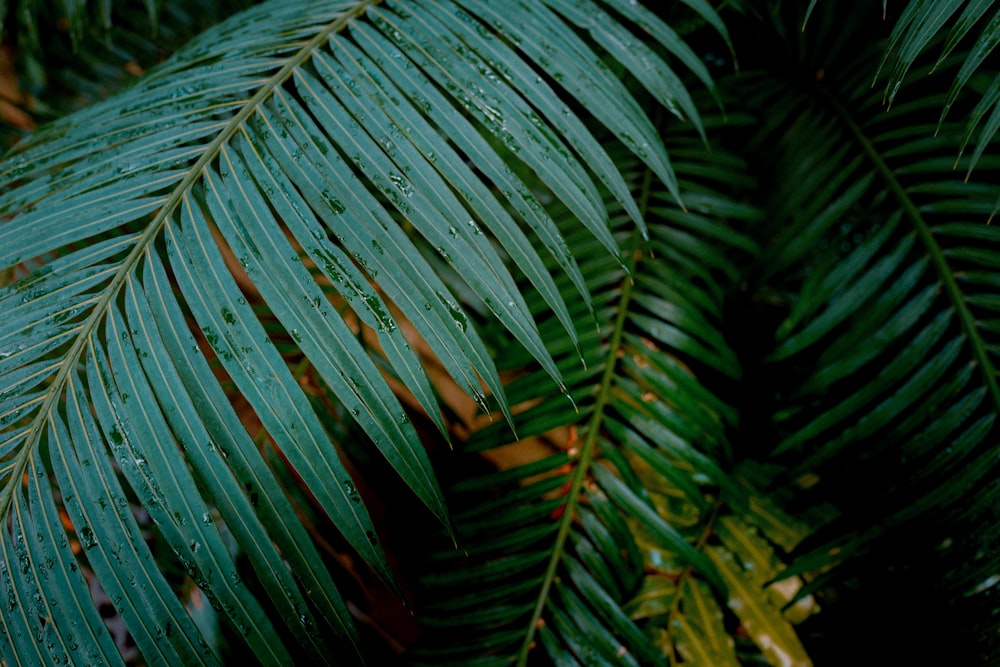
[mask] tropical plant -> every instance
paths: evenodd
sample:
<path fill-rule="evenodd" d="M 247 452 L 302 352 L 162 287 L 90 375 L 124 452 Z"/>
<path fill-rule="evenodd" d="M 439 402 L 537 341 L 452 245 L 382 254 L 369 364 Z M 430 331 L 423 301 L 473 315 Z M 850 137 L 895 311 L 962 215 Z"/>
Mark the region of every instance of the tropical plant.
<path fill-rule="evenodd" d="M 0 62 L 4 84 L 0 87 L 0 137 L 4 152 L 29 130 L 105 98 L 165 58 L 197 34 L 226 17 L 253 4 L 251 0 L 217 0 L 210 2 L 179 0 L 156 7 L 151 3 L 101 3 L 96 7 L 43 2 L 15 3 L 5 12 L 0 2 L 0 23 L 3 51 Z M 16 69 L 18 81 L 9 81 L 3 64 L 9 58 Z"/>
<path fill-rule="evenodd" d="M 718 11 L 702 0 L 646 7 L 632 0 L 381 0 L 295 2 L 268 0 L 204 32 L 115 95 L 59 119 L 18 142 L 0 164 L 0 657 L 5 664 L 349 663 L 386 660 L 400 640 L 383 626 L 381 590 L 410 601 L 418 634 L 404 658 L 417 664 L 805 664 L 866 659 L 837 645 L 845 632 L 882 639 L 869 659 L 999 660 L 997 418 L 1000 408 L 1000 231 L 987 223 L 1000 202 L 994 153 L 998 76 L 988 56 L 999 32 L 992 2 L 913 0 L 902 10 L 863 3 L 733 2 Z M 66 14 L 80 49 L 90 16 L 79 2 Z M 97 29 L 107 31 L 111 4 L 102 2 Z M 878 608 L 891 593 L 909 608 Z"/>

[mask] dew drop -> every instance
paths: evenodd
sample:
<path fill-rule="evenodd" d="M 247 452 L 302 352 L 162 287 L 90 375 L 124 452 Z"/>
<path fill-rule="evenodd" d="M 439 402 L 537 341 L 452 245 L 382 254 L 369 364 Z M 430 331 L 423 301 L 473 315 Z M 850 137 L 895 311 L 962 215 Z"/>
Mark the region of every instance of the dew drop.
<path fill-rule="evenodd" d="M 350 480 L 343 480 L 343 485 L 347 494 L 351 501 L 357 503 L 361 501 L 360 495 L 354 483 Z"/>
<path fill-rule="evenodd" d="M 90 549 L 97 545 L 97 539 L 92 529 L 88 526 L 82 526 L 78 532 L 81 544 L 84 549 Z"/>

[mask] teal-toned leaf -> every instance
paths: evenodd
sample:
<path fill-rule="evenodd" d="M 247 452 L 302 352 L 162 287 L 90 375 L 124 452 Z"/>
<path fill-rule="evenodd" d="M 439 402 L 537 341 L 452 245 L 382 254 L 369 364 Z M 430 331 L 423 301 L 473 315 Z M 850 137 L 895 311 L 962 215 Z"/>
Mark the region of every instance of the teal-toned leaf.
<path fill-rule="evenodd" d="M 134 628 L 131 632 L 137 646 L 149 660 L 178 661 L 218 664 L 217 657 L 201 638 L 190 618 L 164 579 L 135 522 L 128 499 L 116 476 L 97 423 L 90 411 L 80 381 L 74 378 L 70 384 L 67 405 L 67 427 L 57 422 L 48 434 L 55 454 L 52 459 L 53 470 L 66 499 L 65 506 L 90 565 L 101 581 L 103 588 L 123 620 Z M 106 551 L 98 545 L 115 545 L 113 554 Z"/>
<path fill-rule="evenodd" d="M 290 333 L 344 406 L 355 416 L 380 450 L 430 509 L 443 519 L 446 515 L 441 495 L 424 450 L 401 407 L 371 361 L 365 356 L 353 334 L 327 301 L 322 291 L 299 260 L 297 254 L 269 215 L 265 218 L 266 206 L 252 186 L 238 178 L 224 152 L 219 176 L 207 173 L 204 179 L 209 190 L 208 207 L 216 224 L 249 273 L 256 278 L 255 284 L 279 320 Z M 237 193 L 231 198 L 221 195 L 222 190 Z"/>
<path fill-rule="evenodd" d="M 956 76 L 941 113 L 939 124 L 943 122 L 958 96 L 960 90 L 966 85 L 973 74 L 982 64 L 1000 41 L 1000 13 L 994 13 L 987 25 L 983 27 L 981 35 L 966 56 L 962 66 Z M 962 39 L 975 22 L 983 16 L 994 0 L 970 0 L 961 17 L 955 23 L 938 61 L 939 65 L 958 41 Z"/>
<path fill-rule="evenodd" d="M 663 22 L 654 14 L 639 3 L 632 3 L 627 0 L 605 0 L 605 3 L 618 12 L 634 21 L 639 28 L 651 35 L 672 54 L 680 60 L 709 90 L 717 101 L 721 102 L 717 88 L 705 64 L 671 27 Z M 691 4 L 692 7 L 699 11 L 704 18 L 716 28 L 729 43 L 728 32 L 724 23 L 712 7 L 706 3 Z"/>
<path fill-rule="evenodd" d="M 226 609 L 236 627 L 259 652 L 262 662 L 273 664 L 280 659 L 266 638 L 276 631 L 256 600 L 250 595 L 238 574 L 232 556 L 215 527 L 207 525 L 202 519 L 208 511 L 184 462 L 177 455 L 178 447 L 160 411 L 153 402 L 140 400 L 151 393 L 139 363 L 138 356 L 119 313 L 115 312 L 108 321 L 108 349 L 94 345 L 93 364 L 88 367 L 88 384 L 92 387 L 101 386 L 106 392 L 94 402 L 101 427 L 109 433 L 111 450 L 123 474 L 197 586 Z M 110 370 L 112 365 L 120 370 L 113 378 Z"/>
<path fill-rule="evenodd" d="M 524 19 L 517 22 L 506 22 L 495 8 L 478 0 L 468 3 L 468 8 L 488 22 L 496 26 L 515 44 L 531 56 L 547 73 L 599 119 L 637 156 L 647 162 L 675 197 L 679 199 L 679 191 L 675 175 L 668 159 L 655 138 L 655 132 L 633 98 L 600 66 L 584 66 L 585 62 L 594 65 L 598 60 L 591 50 L 565 26 L 553 20 L 547 10 L 537 5 L 518 4 L 518 10 Z M 553 61 L 549 54 L 562 50 L 573 54 L 573 58 L 562 61 Z"/>
<path fill-rule="evenodd" d="M 485 399 L 477 375 L 481 376 L 501 404 L 501 409 L 507 409 L 495 370 L 467 316 L 438 278 L 419 257 L 412 245 L 387 214 L 372 220 L 370 212 L 379 210 L 376 200 L 368 194 L 310 120 L 290 111 L 280 123 L 269 113 L 256 126 L 257 142 L 284 131 L 300 139 L 293 149 L 282 144 L 274 148 L 258 148 L 258 153 L 269 150 L 275 163 L 262 158 L 275 182 L 284 185 L 280 191 L 287 204 L 301 211 L 307 206 L 321 220 L 325 229 L 311 227 L 310 232 L 314 240 L 321 240 L 332 234 L 369 274 L 373 273 L 393 300 L 414 323 L 434 322 L 421 330 L 428 334 L 426 339 L 455 379 L 485 408 Z M 300 151 L 312 161 L 313 168 L 305 169 L 295 157 Z M 461 355 L 473 362 L 459 361 Z"/>
<path fill-rule="evenodd" d="M 144 370 L 153 384 L 164 385 L 163 389 L 150 388 L 160 395 L 160 405 L 171 405 L 164 415 L 200 483 L 220 499 L 216 505 L 221 519 L 250 559 L 264 586 L 301 643 L 317 659 L 329 650 L 322 638 L 310 632 L 316 622 L 281 554 L 269 539 L 261 539 L 268 531 L 257 519 L 255 508 L 261 504 L 260 494 L 248 489 L 234 476 L 226 463 L 246 453 L 246 444 L 242 452 L 237 452 L 239 436 L 223 439 L 229 446 L 224 459 L 209 430 L 189 418 L 197 411 L 181 376 L 173 366 L 163 342 L 157 333 L 144 326 L 131 336 Z M 153 322 L 153 317 L 142 297 L 130 289 L 127 295 L 128 319 L 134 322 Z M 205 525 L 215 523 L 214 512 L 206 511 L 199 519 Z M 270 482 L 273 495 L 277 496 L 278 487 L 270 480 L 259 482 L 265 486 Z M 291 548 L 288 557 L 303 565 Z M 287 546 L 288 540 L 278 531 L 277 539 Z M 263 504 L 271 505 L 281 500 L 264 498 Z M 237 464 L 236 468 L 248 472 L 248 468 Z M 345 628 L 340 627 L 341 634 L 348 634 Z M 338 611 L 346 616 L 346 607 Z M 336 598 L 335 588 L 330 594 Z"/>
<path fill-rule="evenodd" d="M 4 531 L 2 538 L 5 565 L 3 571 L 16 564 L 18 572 L 5 572 L 9 578 L 3 590 L 5 617 L 20 618 L 35 629 L 33 633 L 26 633 L 5 621 L 1 622 L 17 656 L 10 656 L 11 664 L 31 658 L 39 664 L 60 664 L 78 661 L 101 660 L 103 655 L 116 656 L 117 652 L 92 604 L 90 591 L 79 567 L 63 565 L 73 561 L 73 556 L 66 553 L 72 550 L 51 495 L 51 488 L 45 475 L 32 474 L 26 488 L 26 502 L 20 503 L 12 516 L 11 532 Z M 34 470 L 40 470 L 40 461 L 35 461 Z M 121 659 L 108 661 L 122 665 Z"/>
<path fill-rule="evenodd" d="M 258 411 L 259 416 L 299 474 L 303 476 L 328 512 L 342 519 L 337 525 L 355 546 L 387 579 L 391 578 L 383 553 L 375 548 L 374 527 L 363 506 L 353 500 L 349 476 L 333 452 L 327 437 L 311 408 L 230 275 L 218 270 L 218 251 L 206 242 L 207 225 L 198 208 L 189 205 L 185 208 L 186 218 L 184 230 L 168 230 L 168 249 L 171 255 L 171 265 L 188 303 L 227 371 Z M 255 382 L 256 377 L 269 378 L 266 383 Z"/>
<path fill-rule="evenodd" d="M 546 4 L 564 16 L 580 28 L 588 31 L 595 40 L 629 70 L 656 98 L 665 108 L 678 117 L 692 121 L 703 140 L 707 141 L 698 112 L 690 95 L 679 78 L 655 52 L 640 41 L 633 38 L 631 33 L 611 20 L 610 16 L 596 5 L 585 0 L 547 0 Z"/>

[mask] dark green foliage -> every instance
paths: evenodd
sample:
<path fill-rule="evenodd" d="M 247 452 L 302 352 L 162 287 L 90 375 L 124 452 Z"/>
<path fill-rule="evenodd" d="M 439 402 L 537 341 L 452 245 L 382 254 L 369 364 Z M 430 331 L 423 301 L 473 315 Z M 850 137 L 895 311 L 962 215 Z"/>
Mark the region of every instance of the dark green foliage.
<path fill-rule="evenodd" d="M 147 664 L 382 662 L 404 634 L 411 664 L 720 665 L 1000 661 L 997 415 L 1000 411 L 1000 231 L 989 222 L 1000 201 L 994 145 L 997 75 L 989 53 L 1000 32 L 991 2 L 921 2 L 898 8 L 865 3 L 681 1 L 648 8 L 626 0 L 269 2 L 228 18 L 167 57 L 184 37 L 215 19 L 186 7 L 1 6 L 24 63 L 33 58 L 71 97 L 54 92 L 38 118 L 60 118 L 21 140 L 0 164 L 0 657 L 6 664 L 117 663 L 135 658 L 94 606 L 105 594 Z M 107 65 L 119 76 L 123 58 L 153 69 L 104 101 Z M 391 594 L 413 603 L 410 624 L 384 625 Z M 33 26 L 65 14 L 69 40 L 50 42 Z"/>

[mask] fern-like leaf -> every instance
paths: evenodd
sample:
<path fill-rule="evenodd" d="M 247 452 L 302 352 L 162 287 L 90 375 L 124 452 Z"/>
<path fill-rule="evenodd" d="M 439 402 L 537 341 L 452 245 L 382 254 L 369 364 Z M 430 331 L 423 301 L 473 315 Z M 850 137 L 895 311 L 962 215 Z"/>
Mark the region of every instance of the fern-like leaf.
<path fill-rule="evenodd" d="M 647 247 L 620 210 L 611 218 L 621 244 L 631 248 L 628 273 L 611 264 L 591 239 L 566 224 L 566 238 L 588 279 L 602 329 L 580 337 L 587 370 L 572 371 L 575 355 L 570 347 L 550 347 L 565 375 L 574 405 L 544 387 L 540 370 L 517 378 L 508 387 L 517 433 L 538 443 L 530 462 L 455 483 L 453 506 L 470 508 L 456 515 L 459 550 L 435 552 L 426 581 L 426 608 L 417 611 L 431 635 L 415 658 L 422 664 L 525 664 L 530 655 L 543 654 L 551 664 L 669 664 L 672 656 L 694 664 L 737 664 L 737 648 L 729 633 L 740 623 L 771 664 L 810 662 L 767 582 L 781 567 L 773 542 L 759 535 L 752 522 L 767 525 L 752 508 L 753 491 L 729 469 L 733 460 L 727 432 L 738 421 L 737 412 L 705 387 L 699 375 L 726 384 L 741 376 L 736 357 L 718 329 L 724 297 L 739 277 L 734 261 L 756 251 L 754 244 L 734 229 L 759 219 L 760 212 L 732 197 L 753 183 L 737 158 L 705 148 L 666 130 L 689 211 L 680 211 L 641 169 L 628 173 L 652 237 Z M 513 440 L 509 426 L 497 423 L 473 434 L 466 449 L 489 455 Z M 515 348 L 501 355 L 515 369 L 529 359 Z M 557 340 L 554 321 L 542 326 L 543 338 Z M 585 323 L 587 311 L 577 306 L 576 317 Z"/>
<path fill-rule="evenodd" d="M 764 141 L 784 155 L 774 179 L 788 186 L 775 189 L 770 205 L 772 245 L 760 261 L 761 282 L 778 294 L 795 284 L 766 362 L 768 375 L 787 379 L 775 392 L 773 423 L 778 435 L 773 458 L 789 467 L 771 485 L 819 523 L 835 518 L 808 541 L 791 573 L 821 572 L 804 594 L 848 575 L 827 569 L 832 564 L 867 557 L 866 568 L 896 561 L 914 561 L 936 572 L 929 563 L 946 563 L 937 591 L 971 622 L 961 630 L 986 646 L 995 645 L 993 622 L 977 610 L 982 590 L 994 584 L 987 572 L 996 567 L 994 536 L 981 526 L 991 524 L 995 498 L 997 419 L 1000 409 L 996 277 L 1000 231 L 987 224 L 1000 191 L 993 183 L 965 183 L 951 171 L 950 142 L 961 136 L 961 127 L 946 122 L 934 138 L 944 93 L 925 92 L 918 101 L 896 104 L 887 115 L 877 94 L 858 94 L 857 74 L 878 57 L 875 50 L 827 54 L 829 75 L 818 83 L 796 87 L 765 74 L 752 85 L 764 108 L 784 108 L 789 114 L 766 125 Z M 961 560 L 983 564 L 978 579 L 962 575 Z M 997 168 L 994 158 L 982 158 L 979 167 L 984 177 Z M 925 14 L 920 19 L 930 27 L 940 20 Z"/>
<path fill-rule="evenodd" d="M 476 292 L 485 308 L 543 369 L 552 388 L 564 383 L 532 317 L 553 312 L 563 335 L 575 340 L 575 321 L 553 277 L 570 276 L 579 303 L 589 303 L 581 273 L 550 216 L 518 172 L 533 169 L 542 187 L 570 210 L 612 263 L 621 262 L 598 185 L 608 190 L 640 230 L 644 222 L 617 167 L 588 129 L 588 109 L 679 196 L 666 152 L 645 112 L 597 54 L 596 47 L 634 21 L 650 35 L 673 35 L 649 11 L 608 2 L 607 27 L 589 43 L 571 25 L 582 17 L 576 3 L 524 4 L 512 15 L 484 2 L 291 2 L 271 0 L 202 35 L 132 87 L 25 140 L 0 165 L 0 265 L 17 279 L 0 293 L 0 503 L 4 616 L 1 655 L 8 664 L 118 660 L 89 597 L 81 565 L 93 571 L 151 664 L 212 663 L 222 658 L 153 560 L 138 507 L 224 622 L 263 664 L 279 664 L 292 655 L 319 665 L 358 648 L 351 620 L 330 573 L 279 481 L 286 476 L 261 454 L 254 422 L 353 549 L 388 583 L 393 581 L 376 529 L 328 430 L 285 355 L 297 353 L 418 498 L 446 525 L 450 521 L 427 455 L 389 380 L 399 380 L 442 432 L 446 426 L 421 362 L 402 333 L 401 318 L 414 328 L 458 384 L 486 408 L 488 391 L 502 413 L 510 414 L 502 385 L 476 325 L 420 250 L 419 237 Z M 604 43 L 667 106 L 698 121 L 683 86 L 656 52 L 644 50 L 642 63 Z M 507 262 L 538 291 L 544 311 L 530 312 Z M 376 355 L 358 339 L 359 328 L 374 332 L 382 351 Z M 670 78 L 669 86 L 650 79 L 640 65 Z M 236 412 L 230 397 L 245 399 L 250 411 Z M 56 605 L 55 588 L 71 592 Z"/>
<path fill-rule="evenodd" d="M 925 0 L 911 0 L 895 24 L 882 62 L 876 76 L 890 63 L 885 92 L 887 101 L 891 104 L 898 94 L 907 73 L 921 54 L 930 49 L 941 49 L 934 69 L 943 65 L 950 55 L 957 54 L 962 60 L 961 66 L 954 74 L 953 84 L 942 106 L 938 129 L 940 129 L 962 90 L 969 85 L 974 73 L 982 70 L 985 62 L 1000 40 L 1000 13 L 991 0 L 950 0 L 946 2 L 929 2 Z M 974 88 L 982 96 L 968 118 L 964 134 L 958 142 L 963 153 L 985 118 L 985 123 L 976 138 L 976 147 L 967 163 L 967 175 L 971 173 L 995 135 L 1000 123 L 1000 78 L 993 76 L 991 83 L 986 69 L 985 80 Z M 971 41 L 971 46 L 955 49 L 964 41 Z"/>

